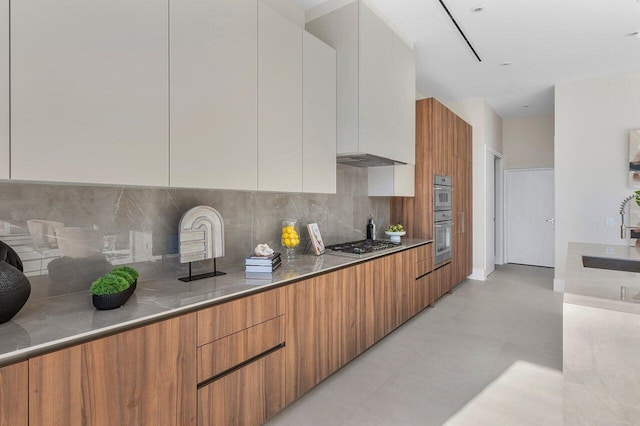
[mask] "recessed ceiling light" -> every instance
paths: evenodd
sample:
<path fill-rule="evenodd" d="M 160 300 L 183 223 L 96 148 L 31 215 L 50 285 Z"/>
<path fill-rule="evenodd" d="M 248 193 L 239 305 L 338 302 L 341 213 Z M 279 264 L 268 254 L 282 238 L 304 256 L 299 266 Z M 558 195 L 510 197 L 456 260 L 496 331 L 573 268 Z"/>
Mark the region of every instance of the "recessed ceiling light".
<path fill-rule="evenodd" d="M 628 33 L 625 35 L 628 37 L 640 37 L 640 31 L 636 31 Z"/>
<path fill-rule="evenodd" d="M 529 105 L 523 105 L 522 108 L 528 108 L 531 106 Z"/>
<path fill-rule="evenodd" d="M 471 8 L 471 11 L 477 13 L 477 12 L 481 12 L 487 7 L 484 5 L 482 3 Z"/>
<path fill-rule="evenodd" d="M 498 65 L 503 66 L 507 66 L 511 65 L 511 62 L 507 61 L 501 63 Z"/>

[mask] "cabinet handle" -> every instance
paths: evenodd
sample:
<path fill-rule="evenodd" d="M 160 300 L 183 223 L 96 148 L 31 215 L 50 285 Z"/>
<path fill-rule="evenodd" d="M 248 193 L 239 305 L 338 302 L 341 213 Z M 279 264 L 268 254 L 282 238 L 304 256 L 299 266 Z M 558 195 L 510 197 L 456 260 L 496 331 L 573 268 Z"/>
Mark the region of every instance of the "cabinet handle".
<path fill-rule="evenodd" d="M 465 232 L 465 216 L 463 211 L 459 212 L 460 216 L 461 226 L 461 232 L 459 233 L 464 234 Z"/>

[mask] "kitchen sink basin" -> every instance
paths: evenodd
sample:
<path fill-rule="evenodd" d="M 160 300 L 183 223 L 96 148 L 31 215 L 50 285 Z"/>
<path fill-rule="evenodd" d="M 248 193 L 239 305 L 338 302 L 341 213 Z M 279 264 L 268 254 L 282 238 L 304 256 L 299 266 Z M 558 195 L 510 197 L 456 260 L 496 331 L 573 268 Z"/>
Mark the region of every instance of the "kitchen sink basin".
<path fill-rule="evenodd" d="M 640 260 L 619 259 L 602 257 L 590 256 L 582 255 L 583 267 L 602 269 L 640 273 Z"/>

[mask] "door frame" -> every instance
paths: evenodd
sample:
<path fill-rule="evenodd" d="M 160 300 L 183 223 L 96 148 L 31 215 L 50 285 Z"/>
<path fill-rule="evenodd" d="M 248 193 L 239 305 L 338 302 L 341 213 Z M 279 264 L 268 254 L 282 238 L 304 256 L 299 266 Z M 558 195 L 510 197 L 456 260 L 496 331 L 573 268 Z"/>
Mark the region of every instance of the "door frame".
<path fill-rule="evenodd" d="M 494 264 L 501 265 L 504 263 L 504 216 L 504 187 L 503 154 L 488 145 L 485 145 L 485 166 L 484 181 L 485 185 L 484 210 L 485 223 L 483 224 L 485 241 L 483 265 L 484 274 L 486 278 L 486 263 L 488 255 L 486 252 L 486 242 L 488 234 L 488 227 L 487 223 L 488 217 L 488 206 L 486 201 L 488 197 L 489 191 L 494 191 L 494 218 L 495 216 L 494 230 L 495 234 L 494 239 L 494 247 L 495 251 Z M 494 156 L 494 188 L 488 188 L 487 181 L 487 176 L 486 163 L 489 155 Z"/>
<path fill-rule="evenodd" d="M 511 172 L 536 171 L 550 171 L 554 172 L 555 177 L 555 167 L 540 167 L 538 168 L 522 168 L 508 169 L 504 170 L 503 200 L 503 210 L 505 219 L 503 223 L 503 259 L 506 264 L 508 258 L 507 247 L 507 237 L 508 239 L 507 230 L 506 218 L 507 210 L 507 173 Z M 554 209 L 554 218 L 555 216 L 555 207 Z M 554 234 L 554 240 L 555 238 L 555 232 Z"/>

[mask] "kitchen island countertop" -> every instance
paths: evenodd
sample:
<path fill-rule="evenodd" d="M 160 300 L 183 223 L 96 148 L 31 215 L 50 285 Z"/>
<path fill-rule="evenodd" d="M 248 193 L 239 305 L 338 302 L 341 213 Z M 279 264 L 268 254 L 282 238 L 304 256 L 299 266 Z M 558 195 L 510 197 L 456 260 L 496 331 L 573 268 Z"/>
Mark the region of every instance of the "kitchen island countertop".
<path fill-rule="evenodd" d="M 635 425 L 640 424 L 640 409 L 637 402 L 640 397 L 640 314 L 640 303 L 631 302 L 640 296 L 640 273 L 588 268 L 583 266 L 582 255 L 628 260 L 640 260 L 640 250 L 635 247 L 599 244 L 570 243 L 567 258 L 563 312 L 563 412 L 565 425 L 603 424 Z M 626 287 L 627 300 L 621 300 L 621 287 Z"/>
<path fill-rule="evenodd" d="M 185 283 L 173 277 L 140 282 L 134 294 L 121 308 L 107 311 L 98 311 L 93 307 L 90 294 L 86 291 L 28 301 L 21 311 L 10 321 L 0 325 L 0 366 L 10 364 L 40 354 L 153 322 L 213 305 L 242 296 L 287 284 L 317 275 L 432 242 L 432 240 L 403 238 L 402 244 L 396 248 L 358 258 L 353 258 L 327 254 L 319 256 L 311 255 L 302 255 L 290 260 L 283 258 L 282 265 L 275 271 L 270 279 L 247 279 L 243 263 L 225 266 L 226 275 Z"/>

